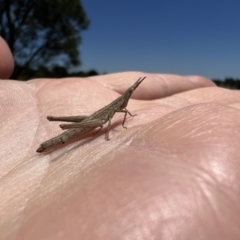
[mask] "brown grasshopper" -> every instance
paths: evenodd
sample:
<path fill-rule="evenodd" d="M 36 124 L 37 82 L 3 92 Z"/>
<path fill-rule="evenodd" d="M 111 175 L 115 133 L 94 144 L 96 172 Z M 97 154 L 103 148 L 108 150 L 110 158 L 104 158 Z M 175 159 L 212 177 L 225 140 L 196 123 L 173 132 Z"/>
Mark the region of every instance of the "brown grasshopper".
<path fill-rule="evenodd" d="M 63 129 L 69 129 L 61 134 L 41 144 L 37 150 L 40 153 L 49 151 L 70 141 L 75 138 L 88 132 L 98 127 L 101 127 L 98 131 L 102 128 L 104 124 L 108 122 L 108 127 L 107 132 L 105 136 L 106 140 L 109 140 L 109 132 L 111 124 L 111 120 L 116 112 L 121 112 L 125 113 L 124 118 L 122 124 L 123 128 L 127 128 L 124 125 L 126 119 L 127 113 L 132 117 L 137 115 L 133 115 L 126 109 L 129 99 L 134 91 L 139 85 L 146 77 L 138 79 L 124 94 L 106 106 L 97 111 L 89 116 L 82 115 L 78 116 L 68 116 L 64 117 L 60 116 L 47 116 L 47 120 L 52 121 L 75 122 L 71 124 L 62 124 L 59 126 Z"/>

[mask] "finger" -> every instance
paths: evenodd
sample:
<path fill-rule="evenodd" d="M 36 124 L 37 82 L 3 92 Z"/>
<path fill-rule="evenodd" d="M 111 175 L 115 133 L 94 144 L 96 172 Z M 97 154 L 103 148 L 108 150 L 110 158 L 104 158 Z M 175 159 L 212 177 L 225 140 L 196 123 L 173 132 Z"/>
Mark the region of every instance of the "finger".
<path fill-rule="evenodd" d="M 0 57 L 1 55 L 0 62 L 0 78 L 2 79 L 6 79 L 10 77 L 13 71 L 14 67 L 14 62 L 12 54 L 8 46 L 4 40 L 0 37 Z"/>
<path fill-rule="evenodd" d="M 184 102 L 186 103 L 182 106 L 197 104 L 202 103 L 212 102 L 223 105 L 227 106 L 230 105 L 234 105 L 235 103 L 239 105 L 240 92 L 238 91 L 233 91 L 228 89 L 217 87 L 209 87 L 207 88 L 196 89 L 194 90 L 180 93 L 173 96 L 173 98 L 176 98 L 175 103 L 179 105 L 180 101 L 184 103 Z M 173 102 L 173 100 L 170 101 Z"/>
<path fill-rule="evenodd" d="M 117 73 L 93 77 L 92 78 L 102 84 L 106 85 L 115 91 L 121 94 L 125 92 L 128 87 L 136 81 L 140 77 L 146 76 L 146 78 L 139 88 L 133 93 L 132 97 L 134 98 L 147 100 L 161 98 L 169 96 L 178 93 L 198 88 L 213 86 L 216 86 L 211 80 L 204 77 L 198 76 L 185 76 L 166 74 L 149 74 L 141 72 L 124 72 L 120 73 Z"/>

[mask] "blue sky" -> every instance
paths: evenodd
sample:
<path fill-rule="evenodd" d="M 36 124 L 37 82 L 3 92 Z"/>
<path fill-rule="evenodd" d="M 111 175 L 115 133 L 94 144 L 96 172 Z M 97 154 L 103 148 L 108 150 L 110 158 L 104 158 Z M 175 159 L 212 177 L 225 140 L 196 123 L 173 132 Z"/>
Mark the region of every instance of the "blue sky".
<path fill-rule="evenodd" d="M 82 32 L 82 42 L 80 46 L 82 65 L 80 70 L 96 69 L 100 73 L 106 72 L 110 73 L 124 71 L 142 71 L 158 73 L 170 73 L 186 75 L 191 74 L 197 74 L 212 78 L 224 79 L 226 77 L 240 78 L 240 0 L 171 0 L 167 1 L 155 0 L 121 0 L 117 1 L 111 0 L 82 0 L 83 6 L 91 22 L 88 30 Z"/>

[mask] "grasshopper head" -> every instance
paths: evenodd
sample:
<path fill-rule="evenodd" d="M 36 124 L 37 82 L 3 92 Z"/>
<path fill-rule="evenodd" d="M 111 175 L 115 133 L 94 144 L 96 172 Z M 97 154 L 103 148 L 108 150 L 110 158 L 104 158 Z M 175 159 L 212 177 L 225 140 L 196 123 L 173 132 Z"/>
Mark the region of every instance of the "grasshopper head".
<path fill-rule="evenodd" d="M 135 90 L 146 77 L 141 78 L 141 77 L 128 89 L 122 96 L 124 100 L 124 101 L 120 108 L 123 109 L 127 106 L 129 99 L 130 98 L 132 94 Z"/>

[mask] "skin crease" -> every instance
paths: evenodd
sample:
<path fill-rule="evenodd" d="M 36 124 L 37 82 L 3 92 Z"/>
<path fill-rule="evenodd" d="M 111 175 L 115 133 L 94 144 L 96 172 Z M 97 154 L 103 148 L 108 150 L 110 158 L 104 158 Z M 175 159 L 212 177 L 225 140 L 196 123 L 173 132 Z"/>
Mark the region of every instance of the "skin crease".
<path fill-rule="evenodd" d="M 37 79 L 26 82 L 6 80 L 0 81 L 0 160 L 0 239 L 14 240 L 19 239 L 88 239 L 158 239 L 185 240 L 240 239 L 240 207 L 239 203 L 240 189 L 240 129 L 239 92 L 218 88 L 208 79 L 197 76 L 183 76 L 163 74 L 150 74 L 139 72 L 124 72 L 88 78 L 48 79 Z M 143 76 L 147 77 L 133 94 L 127 108 L 133 114 L 138 114 L 135 118 L 128 117 L 125 124 L 129 129 L 123 129 L 121 125 L 123 114 L 119 113 L 113 116 L 109 142 L 104 139 L 105 129 L 94 135 L 90 134 L 62 148 L 47 154 L 39 154 L 35 152 L 40 143 L 62 132 L 58 122 L 47 122 L 46 115 L 88 115 L 109 103 L 120 95 L 139 78 Z M 0 44 L 0 52 L 8 53 L 0 61 L 0 78 L 10 76 L 13 65 L 12 56 L 1 39 Z"/>

